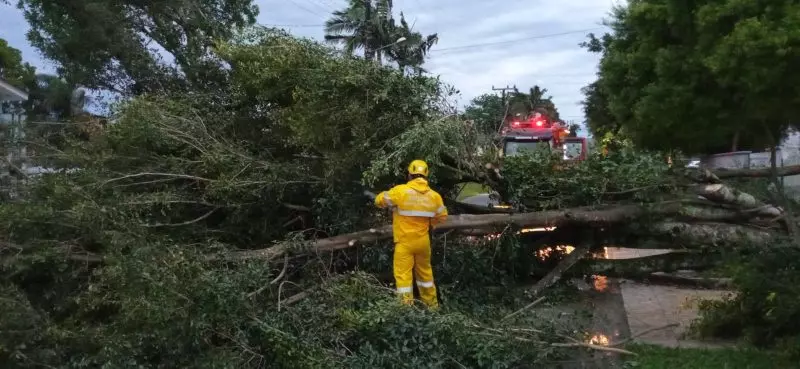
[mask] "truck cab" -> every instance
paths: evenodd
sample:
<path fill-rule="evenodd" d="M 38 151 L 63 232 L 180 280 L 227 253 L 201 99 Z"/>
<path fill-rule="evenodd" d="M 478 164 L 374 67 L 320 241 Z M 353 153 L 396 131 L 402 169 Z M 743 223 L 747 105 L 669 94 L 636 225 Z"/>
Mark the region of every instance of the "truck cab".
<path fill-rule="evenodd" d="M 529 118 L 523 119 L 518 115 L 507 120 L 500 132 L 499 141 L 499 150 L 500 162 L 505 157 L 511 157 L 522 154 L 527 151 L 538 150 L 557 151 L 562 153 L 563 164 L 573 163 L 585 160 L 588 152 L 586 138 L 578 137 L 567 137 L 568 131 L 565 124 L 550 121 L 544 116 L 535 114 Z M 463 183 L 456 196 L 456 205 L 468 213 L 487 213 L 512 212 L 511 206 L 504 203 L 499 193 L 479 183 Z M 500 174 L 500 168 L 496 168 L 498 174 Z"/>
<path fill-rule="evenodd" d="M 585 138 L 579 137 L 568 137 L 568 130 L 565 124 L 550 121 L 545 117 L 535 115 L 528 120 L 520 120 L 518 116 L 506 122 L 501 132 L 500 140 L 501 146 L 501 157 L 515 156 L 529 150 L 557 150 L 563 153 L 562 159 L 566 161 L 581 161 L 586 159 L 587 147 Z"/>

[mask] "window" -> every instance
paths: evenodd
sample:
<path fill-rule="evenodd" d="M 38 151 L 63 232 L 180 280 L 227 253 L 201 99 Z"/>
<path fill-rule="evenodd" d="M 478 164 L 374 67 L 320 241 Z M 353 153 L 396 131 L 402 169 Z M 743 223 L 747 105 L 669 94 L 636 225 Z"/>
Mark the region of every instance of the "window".
<path fill-rule="evenodd" d="M 509 141 L 505 143 L 504 152 L 504 156 L 514 156 L 522 154 L 523 152 L 527 152 L 539 150 L 545 150 L 549 151 L 551 148 L 550 141 Z"/>
<path fill-rule="evenodd" d="M 567 160 L 579 159 L 583 151 L 583 146 L 582 142 L 566 142 L 564 145 L 564 159 Z"/>

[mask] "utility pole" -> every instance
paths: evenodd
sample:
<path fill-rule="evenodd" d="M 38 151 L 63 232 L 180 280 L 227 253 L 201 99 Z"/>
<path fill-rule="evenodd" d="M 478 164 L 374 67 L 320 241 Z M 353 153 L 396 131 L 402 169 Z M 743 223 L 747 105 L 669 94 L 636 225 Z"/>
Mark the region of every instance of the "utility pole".
<path fill-rule="evenodd" d="M 501 96 L 502 106 L 506 109 L 502 116 L 496 130 L 498 133 L 501 129 L 506 118 L 507 118 L 509 107 L 507 102 L 507 98 L 506 91 L 511 90 L 517 91 L 516 84 L 512 87 L 507 86 L 503 88 L 496 88 L 492 84 L 492 91 L 501 91 Z"/>
<path fill-rule="evenodd" d="M 512 90 L 517 91 L 517 88 L 515 84 L 512 88 L 507 85 L 507 86 L 503 88 L 495 88 L 492 84 L 492 90 L 495 91 L 501 91 L 501 96 L 504 107 L 506 103 L 506 91 L 508 90 Z"/>

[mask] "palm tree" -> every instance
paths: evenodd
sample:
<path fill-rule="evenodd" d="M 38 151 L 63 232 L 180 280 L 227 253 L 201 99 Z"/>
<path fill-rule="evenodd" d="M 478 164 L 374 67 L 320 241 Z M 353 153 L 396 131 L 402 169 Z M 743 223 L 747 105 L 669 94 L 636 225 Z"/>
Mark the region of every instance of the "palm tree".
<path fill-rule="evenodd" d="M 438 42 L 438 35 L 434 33 L 423 38 L 422 34 L 412 31 L 404 17 L 403 13 L 401 13 L 400 22 L 400 26 L 395 26 L 393 18 L 389 23 L 393 32 L 393 39 L 397 40 L 403 38 L 404 42 L 393 44 L 386 52 L 387 57 L 391 60 L 397 63 L 400 70 L 404 71 L 409 68 L 418 75 L 426 71 L 421 67 L 426 57 L 432 46 Z"/>
<path fill-rule="evenodd" d="M 552 96 L 544 97 L 548 90 L 537 85 L 536 85 L 530 89 L 529 99 L 531 110 L 540 110 L 551 119 L 558 120 L 559 116 L 558 112 L 552 100 Z"/>
<path fill-rule="evenodd" d="M 330 43 L 343 45 L 345 52 L 353 54 L 358 50 L 364 49 L 364 57 L 369 60 L 374 60 L 381 64 L 384 56 L 389 60 L 397 63 L 399 68 L 404 71 L 410 69 L 418 74 L 425 72 L 421 67 L 431 47 L 438 42 L 438 35 L 434 34 L 423 37 L 419 32 L 413 32 L 401 12 L 400 25 L 397 25 L 392 14 L 393 0 L 350 0 L 350 5 L 345 9 L 335 11 L 330 19 L 325 23 L 325 40 Z"/>
<path fill-rule="evenodd" d="M 535 108 L 540 107 L 543 105 L 544 100 L 549 99 L 544 97 L 548 90 L 537 85 L 536 85 L 529 89 L 529 97 L 531 108 Z"/>
<path fill-rule="evenodd" d="M 333 12 L 332 17 L 325 23 L 325 40 L 330 43 L 343 45 L 346 52 L 352 54 L 360 49 L 364 49 L 364 57 L 369 60 L 375 60 L 381 48 L 395 41 L 387 38 L 392 34 L 390 25 L 391 18 L 392 0 L 350 0 L 350 4 L 347 8 Z"/>

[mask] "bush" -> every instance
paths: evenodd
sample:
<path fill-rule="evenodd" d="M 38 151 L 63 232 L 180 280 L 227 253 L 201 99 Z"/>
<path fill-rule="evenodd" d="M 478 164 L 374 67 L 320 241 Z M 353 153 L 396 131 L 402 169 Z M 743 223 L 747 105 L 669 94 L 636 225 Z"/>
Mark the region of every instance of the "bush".
<path fill-rule="evenodd" d="M 702 336 L 714 336 L 730 338 L 742 338 L 748 342 L 758 346 L 780 346 L 788 353 L 800 357 L 797 344 L 800 339 L 800 271 L 797 264 L 800 259 L 800 247 L 792 242 L 786 242 L 765 248 L 761 245 L 738 254 L 732 262 L 730 271 L 733 276 L 736 295 L 720 301 L 702 301 L 700 307 L 701 319 L 694 324 L 693 329 Z"/>

